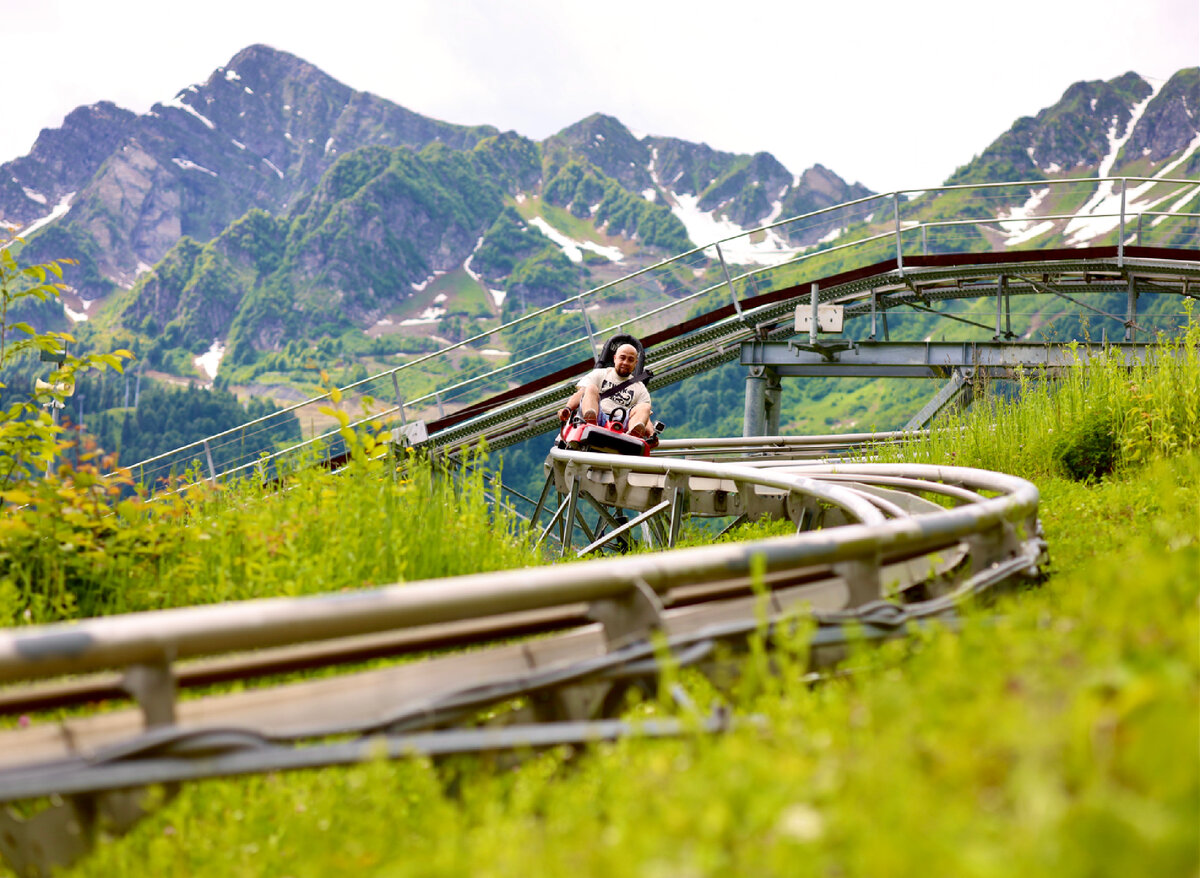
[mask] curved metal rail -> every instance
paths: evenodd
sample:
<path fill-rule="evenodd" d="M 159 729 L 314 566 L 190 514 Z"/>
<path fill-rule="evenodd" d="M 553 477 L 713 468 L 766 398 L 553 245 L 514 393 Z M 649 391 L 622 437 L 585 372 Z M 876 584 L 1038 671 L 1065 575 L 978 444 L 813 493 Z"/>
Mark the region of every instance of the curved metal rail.
<path fill-rule="evenodd" d="M 115 671 L 142 709 L 79 716 L 0 733 L 0 802 L 54 795 L 68 797 L 28 820 L 0 814 L 0 850 L 18 869 L 63 861 L 37 857 L 47 839 L 85 839 L 104 825 L 127 826 L 141 813 L 136 789 L 147 784 L 357 761 L 368 750 L 362 741 L 329 741 L 329 736 L 380 736 L 392 757 L 542 746 L 625 735 L 636 731 L 614 719 L 629 687 L 654 686 L 664 647 L 680 663 L 709 667 L 718 641 L 737 647 L 768 629 L 806 612 L 815 616 L 814 668 L 845 654 L 844 622 L 860 622 L 869 637 L 900 636 L 928 617 L 952 612 L 960 601 L 1002 582 L 1035 574 L 1043 559 L 1035 486 L 1019 478 L 967 468 L 849 462 L 803 463 L 771 455 L 805 443 L 776 437 L 738 447 L 743 458 L 715 462 L 681 457 L 636 458 L 553 450 L 547 461 L 551 481 L 576 498 L 587 496 L 603 509 L 672 509 L 674 523 L 684 515 L 765 515 L 795 522 L 795 535 L 396 585 L 353 593 L 164 610 L 0 633 L 0 681 L 24 684 L 2 694 L 9 712 L 45 704 L 46 691 L 112 692 L 112 673 L 49 685 L 35 681 Z M 176 701 L 177 683 L 206 679 L 188 659 L 224 662 L 224 679 L 248 679 L 296 665 L 297 654 L 308 653 L 309 665 L 354 660 L 371 638 L 387 638 L 396 653 L 467 642 L 477 648 L 340 676 Z M 484 711 L 499 712 L 497 728 L 468 729 Z M 669 720 L 644 731 L 674 735 L 681 726 Z M 700 724 L 715 731 L 730 721 L 718 715 Z M 692 445 L 695 454 L 726 446 L 719 441 Z"/>

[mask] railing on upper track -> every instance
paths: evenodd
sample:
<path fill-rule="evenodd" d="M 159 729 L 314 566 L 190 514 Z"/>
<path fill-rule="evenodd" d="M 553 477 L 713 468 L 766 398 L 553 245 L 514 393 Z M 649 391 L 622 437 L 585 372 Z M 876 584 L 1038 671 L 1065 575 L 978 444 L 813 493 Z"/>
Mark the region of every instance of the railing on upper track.
<path fill-rule="evenodd" d="M 437 418 L 492 394 L 589 358 L 603 338 L 618 330 L 644 336 L 729 303 L 741 317 L 742 299 L 893 258 L 902 272 L 906 257 L 947 253 L 1037 251 L 1036 241 L 1054 231 L 1074 247 L 1115 238 L 1119 265 L 1127 244 L 1200 247 L 1200 214 L 1182 210 L 1200 195 L 1200 180 L 1120 177 L 960 185 L 921 190 L 901 190 L 847 202 L 722 238 L 528 313 L 469 338 L 339 389 L 340 398 L 361 406 L 354 423 L 403 428 L 417 418 Z M 335 405 L 329 392 L 288 406 L 273 414 L 132 465 L 135 478 L 148 485 L 162 484 L 170 473 L 194 462 L 208 479 L 252 474 L 305 454 L 336 455 L 342 451 L 336 423 L 323 408 Z M 245 447 L 261 447 L 261 437 L 292 417 L 311 427 L 310 437 L 269 454 L 254 456 Z M 477 349 L 502 334 L 510 348 L 506 364 L 488 369 Z M 1080 208 L 1031 218 L 1030 213 L 1040 204 Z M 429 370 L 458 372 L 461 377 L 440 383 Z M 611 322 L 595 326 L 588 313 L 602 308 Z M 650 303 L 639 312 L 631 301 Z M 317 428 L 317 418 L 331 427 Z"/>

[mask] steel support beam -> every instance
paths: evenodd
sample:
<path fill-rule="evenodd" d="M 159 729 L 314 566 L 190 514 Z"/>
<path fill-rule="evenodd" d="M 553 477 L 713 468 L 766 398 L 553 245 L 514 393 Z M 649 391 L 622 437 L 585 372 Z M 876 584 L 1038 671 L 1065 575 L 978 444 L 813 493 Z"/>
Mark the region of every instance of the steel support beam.
<path fill-rule="evenodd" d="M 740 362 L 760 375 L 752 391 L 765 397 L 767 368 L 782 377 L 909 377 L 948 378 L 955 369 L 978 369 L 994 377 L 1003 377 L 1019 369 L 1061 369 L 1088 362 L 1093 353 L 1101 353 L 1101 348 L 1079 347 L 1073 352 L 1064 346 L 996 341 L 959 342 L 860 342 L 845 350 L 807 350 L 792 343 L 756 341 L 742 344 Z M 1128 363 L 1140 359 L 1158 346 L 1150 343 L 1108 344 L 1108 349 L 1120 351 Z M 747 378 L 747 416 L 751 415 L 752 378 Z M 746 432 L 746 436 L 763 434 Z"/>
<path fill-rule="evenodd" d="M 780 418 L 782 387 L 778 372 L 770 367 L 765 370 L 766 383 L 765 392 L 765 435 L 774 436 L 780 435 Z"/>
<path fill-rule="evenodd" d="M 924 429 L 937 414 L 956 401 L 964 408 L 973 400 L 973 391 L 968 371 L 963 369 L 955 369 L 950 379 L 938 392 L 905 426 L 904 430 L 915 430 Z"/>
<path fill-rule="evenodd" d="M 766 430 L 767 417 L 766 412 L 767 386 L 768 382 L 765 368 L 757 365 L 752 365 L 746 380 L 743 437 L 767 435 Z"/>

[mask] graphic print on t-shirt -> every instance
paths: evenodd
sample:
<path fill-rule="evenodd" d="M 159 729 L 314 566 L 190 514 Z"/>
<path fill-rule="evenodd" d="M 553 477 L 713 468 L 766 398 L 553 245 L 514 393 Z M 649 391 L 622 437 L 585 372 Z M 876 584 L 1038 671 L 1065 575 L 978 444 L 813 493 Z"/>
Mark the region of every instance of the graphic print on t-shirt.
<path fill-rule="evenodd" d="M 596 369 L 580 380 L 577 386 L 580 390 L 588 386 L 596 388 L 600 395 L 600 410 L 609 420 L 624 422 L 630 410 L 640 403 L 649 404 L 650 400 L 643 383 L 638 381 L 621 388 L 614 393 L 608 392 L 626 382 L 629 376 L 623 378 L 613 367 L 606 369 Z"/>
<path fill-rule="evenodd" d="M 616 406 L 628 409 L 634 401 L 634 392 L 631 386 L 618 391 L 607 398 Z M 616 384 L 606 378 L 601 383 L 601 394 Z"/>

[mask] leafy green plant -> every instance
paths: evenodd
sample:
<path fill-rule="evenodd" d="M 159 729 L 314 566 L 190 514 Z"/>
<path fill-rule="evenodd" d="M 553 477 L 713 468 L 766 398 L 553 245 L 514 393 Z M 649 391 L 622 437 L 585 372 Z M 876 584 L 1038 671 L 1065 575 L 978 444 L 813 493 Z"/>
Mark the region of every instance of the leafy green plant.
<path fill-rule="evenodd" d="M 1054 448 L 1055 458 L 1065 473 L 1071 478 L 1077 481 L 1097 480 L 1111 473 L 1116 465 L 1119 449 L 1118 433 L 1119 423 L 1111 413 L 1094 409 L 1085 414 L 1082 420 L 1070 427 L 1056 442 Z"/>
<path fill-rule="evenodd" d="M 0 414 L 0 489 L 18 485 L 48 469 L 63 446 L 60 425 L 46 408 L 61 407 L 62 401 L 73 391 L 76 375 L 90 369 L 114 369 L 121 372 L 123 361 L 133 356 L 128 350 L 118 350 L 112 353 L 75 355 L 68 352 L 68 345 L 76 340 L 68 333 L 38 330 L 24 321 L 10 321 L 9 313 L 17 304 L 29 299 L 44 301 L 58 298 L 62 290 L 62 260 L 22 267 L 17 261 L 10 241 L 0 243 L 0 374 L 12 363 L 31 353 L 38 353 L 42 359 L 56 364 L 45 382 L 38 381 L 27 399 L 9 399 Z"/>

